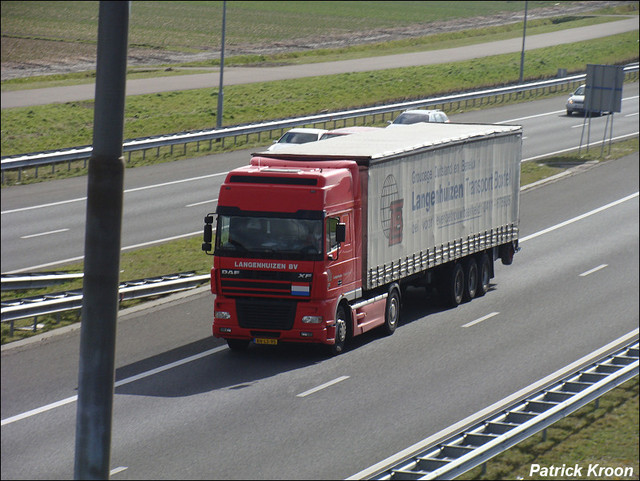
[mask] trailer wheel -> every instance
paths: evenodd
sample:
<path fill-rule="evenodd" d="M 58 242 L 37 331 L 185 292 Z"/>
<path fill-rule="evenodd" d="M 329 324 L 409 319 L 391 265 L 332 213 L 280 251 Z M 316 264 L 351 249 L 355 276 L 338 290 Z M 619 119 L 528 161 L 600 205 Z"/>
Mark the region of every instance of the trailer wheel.
<path fill-rule="evenodd" d="M 242 351 L 246 350 L 248 346 L 250 341 L 249 340 L 237 339 L 226 339 L 229 348 L 234 351 Z"/>
<path fill-rule="evenodd" d="M 383 325 L 383 330 L 386 335 L 392 335 L 397 328 L 400 317 L 400 296 L 398 291 L 395 287 L 391 289 L 386 301 L 385 316 L 385 321 Z"/>
<path fill-rule="evenodd" d="M 478 263 L 478 284 L 476 292 L 476 297 L 484 296 L 489 289 L 490 285 L 491 273 L 491 269 L 489 256 L 485 253 L 480 255 Z"/>
<path fill-rule="evenodd" d="M 464 286 L 463 299 L 465 302 L 469 301 L 475 297 L 477 289 L 478 283 L 478 269 L 476 261 L 473 257 L 469 257 L 465 262 L 464 273 Z"/>
<path fill-rule="evenodd" d="M 510 265 L 512 264 L 515 251 L 515 247 L 513 242 L 509 242 L 509 243 L 501 245 L 499 250 L 499 254 L 504 265 Z"/>
<path fill-rule="evenodd" d="M 347 319 L 347 315 L 344 305 L 339 305 L 336 313 L 335 326 L 335 343 L 331 346 L 331 350 L 332 354 L 336 355 L 342 353 L 345 349 L 345 344 L 347 339 L 348 331 Z"/>
<path fill-rule="evenodd" d="M 461 264 L 456 262 L 447 267 L 443 277 L 443 281 L 441 287 L 441 295 L 445 305 L 452 307 L 458 306 L 462 301 L 465 287 L 464 280 L 464 270 Z"/>

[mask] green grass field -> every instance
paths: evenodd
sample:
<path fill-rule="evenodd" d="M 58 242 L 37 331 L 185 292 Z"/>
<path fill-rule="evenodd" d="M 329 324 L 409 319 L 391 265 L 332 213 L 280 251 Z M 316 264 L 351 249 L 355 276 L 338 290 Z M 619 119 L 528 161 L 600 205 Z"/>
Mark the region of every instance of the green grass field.
<path fill-rule="evenodd" d="M 328 38 L 341 39 L 346 45 L 355 34 L 384 39 L 385 29 L 421 29 L 428 24 L 483 16 L 504 15 L 504 23 L 512 23 L 510 28 L 521 31 L 517 15 L 523 16 L 524 2 L 469 1 L 451 2 L 438 1 L 422 2 L 401 1 L 381 2 L 343 1 L 339 2 L 309 1 L 227 1 L 226 18 L 226 48 L 232 57 L 234 51 L 250 49 L 254 51 L 276 43 L 286 46 L 302 45 Z M 70 47 L 95 46 L 97 35 L 98 1 L 40 1 L 20 2 L 2 1 L 3 61 L 31 61 L 43 58 L 64 44 Z M 129 46 L 133 49 L 150 49 L 158 51 L 196 52 L 218 51 L 221 44 L 222 16 L 222 2 L 145 1 L 132 3 L 129 27 Z M 554 6 L 554 1 L 528 1 L 528 7 L 532 20 L 537 9 Z M 590 14 L 556 18 L 555 24 L 588 19 Z M 22 41 L 43 40 L 39 48 L 33 49 L 34 43 Z M 633 10 L 633 2 L 623 8 Z M 610 9 L 599 13 L 613 13 Z M 31 48 L 20 48 L 23 44 Z"/>

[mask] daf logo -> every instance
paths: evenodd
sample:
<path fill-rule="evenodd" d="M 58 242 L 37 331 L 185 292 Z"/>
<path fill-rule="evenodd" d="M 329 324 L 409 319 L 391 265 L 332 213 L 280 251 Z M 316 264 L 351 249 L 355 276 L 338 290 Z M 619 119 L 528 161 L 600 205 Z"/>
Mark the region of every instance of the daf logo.
<path fill-rule="evenodd" d="M 236 276 L 240 274 L 240 271 L 238 270 L 222 269 L 221 271 L 222 275 L 231 276 Z"/>

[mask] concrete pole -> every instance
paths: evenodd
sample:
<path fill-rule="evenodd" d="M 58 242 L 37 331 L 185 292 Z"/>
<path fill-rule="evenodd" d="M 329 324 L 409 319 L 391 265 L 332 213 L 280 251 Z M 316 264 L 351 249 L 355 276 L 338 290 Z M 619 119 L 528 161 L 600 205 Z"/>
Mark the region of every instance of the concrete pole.
<path fill-rule="evenodd" d="M 219 83 L 219 90 L 217 102 L 217 107 L 216 128 L 220 129 L 222 123 L 223 109 L 223 81 L 224 59 L 225 41 L 226 19 L 226 0 L 223 3 L 222 31 L 221 48 L 220 72 Z"/>
<path fill-rule="evenodd" d="M 100 1 L 99 8 L 96 84 L 94 119 L 93 151 L 88 170 L 88 192 L 85 235 L 85 257 L 80 349 L 78 398 L 76 426 L 75 479 L 109 479 L 110 451 L 115 369 L 115 345 L 118 297 L 124 169 L 123 140 L 126 71 L 130 1 Z"/>
<path fill-rule="evenodd" d="M 527 21 L 527 17 L 528 1 L 525 1 L 524 25 L 523 30 L 522 48 L 521 55 L 520 68 L 519 83 L 523 82 L 524 61 L 525 51 L 526 26 Z"/>

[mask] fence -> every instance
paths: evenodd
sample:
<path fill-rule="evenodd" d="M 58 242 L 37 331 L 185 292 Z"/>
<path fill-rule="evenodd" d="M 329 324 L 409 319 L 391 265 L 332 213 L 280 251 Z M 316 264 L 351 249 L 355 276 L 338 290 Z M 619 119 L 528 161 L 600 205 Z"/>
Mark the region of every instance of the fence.
<path fill-rule="evenodd" d="M 38 328 L 37 318 L 42 315 L 57 314 L 66 311 L 81 309 L 82 305 L 82 289 L 78 290 L 47 294 L 31 297 L 2 301 L 1 312 L 1 323 L 10 322 L 10 335 L 13 336 L 14 330 L 14 322 L 18 320 L 33 317 L 32 331 L 36 332 Z M 194 288 L 210 280 L 210 274 L 196 275 L 192 272 L 184 272 L 137 280 L 123 282 L 119 286 L 119 302 L 172 293 Z"/>
<path fill-rule="evenodd" d="M 244 137 L 246 143 L 253 134 L 260 141 L 262 135 L 268 135 L 271 140 L 275 133 L 279 136 L 288 128 L 307 126 L 326 128 L 336 128 L 350 125 L 384 122 L 387 116 L 391 119 L 396 112 L 417 108 L 439 108 L 447 110 L 474 107 L 496 103 L 508 102 L 514 98 L 525 99 L 548 93 L 571 91 L 586 80 L 586 73 L 572 76 L 509 86 L 448 95 L 444 96 L 331 113 L 326 113 L 290 119 L 277 120 L 263 123 L 237 126 L 219 129 L 185 132 L 124 141 L 123 150 L 130 157 L 133 152 L 142 151 L 144 159 L 147 151 L 155 149 L 158 158 L 161 148 L 169 148 L 172 155 L 175 146 L 182 145 L 185 154 L 188 144 L 195 143 L 198 152 L 202 142 L 208 142 L 210 151 L 214 142 L 220 142 L 223 149 L 226 141 L 233 138 L 233 145 L 237 144 L 239 138 Z M 18 181 L 21 180 L 22 168 L 35 168 L 37 178 L 37 167 L 51 165 L 54 173 L 56 164 L 66 162 L 70 165 L 71 161 L 85 160 L 85 166 L 92 153 L 92 146 L 83 146 L 64 149 L 2 157 L 1 162 L 3 184 L 5 180 L 5 171 L 18 170 Z M 630 64 L 624 68 L 625 80 L 638 80 L 638 64 Z"/>

